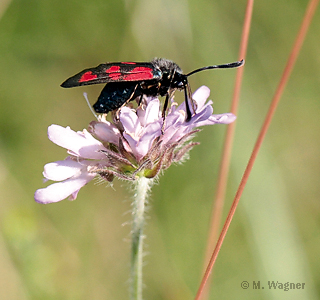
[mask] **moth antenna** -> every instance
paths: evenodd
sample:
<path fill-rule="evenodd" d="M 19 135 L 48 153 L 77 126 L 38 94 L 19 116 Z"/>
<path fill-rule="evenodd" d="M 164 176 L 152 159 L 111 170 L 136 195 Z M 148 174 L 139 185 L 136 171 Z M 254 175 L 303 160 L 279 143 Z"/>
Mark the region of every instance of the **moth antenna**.
<path fill-rule="evenodd" d="M 90 110 L 96 119 L 99 121 L 98 115 L 96 114 L 92 108 L 90 103 L 88 99 L 87 93 L 85 92 L 84 91 L 83 95 Z"/>
<path fill-rule="evenodd" d="M 243 59 L 240 61 L 219 65 L 208 66 L 198 69 L 195 70 L 185 75 L 187 76 L 187 77 L 193 74 L 204 70 L 220 68 L 234 68 L 242 66 L 244 63 L 244 59 Z"/>

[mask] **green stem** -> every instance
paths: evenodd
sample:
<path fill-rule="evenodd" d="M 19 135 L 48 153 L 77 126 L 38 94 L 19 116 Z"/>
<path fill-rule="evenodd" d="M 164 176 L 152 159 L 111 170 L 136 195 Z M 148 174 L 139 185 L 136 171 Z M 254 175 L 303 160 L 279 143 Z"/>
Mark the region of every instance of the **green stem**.
<path fill-rule="evenodd" d="M 133 217 L 132 234 L 132 241 L 131 264 L 131 287 L 130 294 L 131 300 L 142 300 L 142 277 L 143 255 L 143 241 L 144 237 L 143 232 L 145 207 L 146 207 L 148 192 L 152 184 L 152 180 L 142 177 L 137 180 L 136 185 L 136 191 L 134 197 L 132 213 Z"/>

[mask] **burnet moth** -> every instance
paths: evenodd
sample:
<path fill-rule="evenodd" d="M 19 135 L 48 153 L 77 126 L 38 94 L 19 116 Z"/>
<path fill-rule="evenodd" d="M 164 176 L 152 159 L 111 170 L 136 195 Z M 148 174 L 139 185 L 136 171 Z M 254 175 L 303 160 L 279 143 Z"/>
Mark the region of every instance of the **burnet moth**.
<path fill-rule="evenodd" d="M 60 85 L 65 88 L 104 83 L 107 83 L 103 89 L 97 101 L 93 106 L 94 110 L 98 113 L 107 113 L 120 108 L 124 105 L 138 97 L 142 100 L 143 95 L 150 96 L 166 96 L 163 111 L 163 118 L 167 108 L 169 99 L 176 90 L 184 90 L 187 116 L 186 121 L 190 120 L 192 115 L 188 99 L 192 102 L 191 90 L 188 81 L 189 76 L 204 70 L 222 68 L 235 68 L 244 65 L 244 60 L 226 64 L 208 66 L 197 69 L 187 74 L 183 74 L 181 69 L 177 64 L 170 60 L 162 58 L 156 58 L 149 62 L 121 62 L 101 64 L 94 68 L 86 69 L 69 78 Z"/>

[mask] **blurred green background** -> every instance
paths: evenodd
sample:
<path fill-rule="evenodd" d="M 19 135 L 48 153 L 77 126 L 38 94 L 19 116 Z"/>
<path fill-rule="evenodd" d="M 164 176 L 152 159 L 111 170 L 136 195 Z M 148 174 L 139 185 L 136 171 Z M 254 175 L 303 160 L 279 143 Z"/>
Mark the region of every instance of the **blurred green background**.
<path fill-rule="evenodd" d="M 0 256 L 0 299 L 80 299 L 128 299 L 128 287 L 130 244 L 130 198 L 132 194 L 129 184 L 115 180 L 113 186 L 92 182 L 83 188 L 74 202 L 66 201 L 49 205 L 40 205 L 33 201 L 34 190 L 46 186 L 42 182 L 43 164 L 65 158 L 66 152 L 48 140 L 46 132 L 49 124 L 57 124 L 81 131 L 93 118 L 81 94 L 86 91 L 93 104 L 103 86 L 91 86 L 66 90 L 58 87 L 66 78 L 84 69 L 108 61 L 148 61 L 155 57 L 165 57 L 178 63 L 185 72 L 207 65 L 237 61 L 246 1 L 202 0 L 155 1 L 151 0 L 122 1 L 0 0 Z M 320 162 L 319 114 L 320 110 L 320 18 L 318 9 L 298 60 L 243 195 L 216 264 L 210 299 L 320 299 L 320 186 L 319 182 Z M 208 226 L 226 126 L 212 126 L 205 129 L 194 139 L 202 143 L 189 153 L 191 157 L 184 165 L 171 166 L 152 189 L 146 232 L 147 242 L 144 272 L 144 299 L 193 299 L 200 281 Z M 298 0 L 268 0 L 255 3 L 239 111 L 224 218 L 231 203 L 272 97 L 282 73 L 308 1 Z M 236 70 L 218 70 L 199 73 L 189 78 L 193 90 L 202 85 L 210 87 L 216 114 L 229 111 Z M 306 283 L 304 290 L 268 290 L 267 280 Z M 252 282 L 260 280 L 265 289 L 252 290 Z M 251 285 L 246 291 L 240 287 L 241 281 L 248 281 Z M 176 93 L 178 100 L 182 101 L 184 93 Z"/>

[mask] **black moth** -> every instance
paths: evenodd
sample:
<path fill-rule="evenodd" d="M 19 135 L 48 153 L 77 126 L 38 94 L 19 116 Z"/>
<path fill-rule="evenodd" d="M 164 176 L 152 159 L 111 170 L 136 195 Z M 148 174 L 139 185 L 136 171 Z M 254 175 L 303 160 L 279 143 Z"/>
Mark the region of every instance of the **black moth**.
<path fill-rule="evenodd" d="M 156 58 L 149 62 L 122 62 L 101 64 L 94 68 L 86 69 L 71 77 L 60 85 L 65 88 L 102 83 L 107 83 L 103 89 L 97 101 L 93 106 L 94 110 L 98 113 L 106 113 L 120 108 L 129 102 L 139 97 L 141 102 L 143 95 L 150 96 L 166 96 L 163 111 L 163 118 L 167 108 L 169 99 L 176 90 L 184 90 L 187 116 L 186 121 L 190 120 L 192 115 L 188 100 L 190 99 L 192 104 L 191 90 L 188 81 L 188 77 L 193 74 L 204 70 L 220 68 L 234 68 L 244 65 L 244 60 L 227 64 L 208 66 L 195 70 L 187 74 L 183 74 L 179 66 L 175 63 L 169 60 L 162 58 Z"/>

